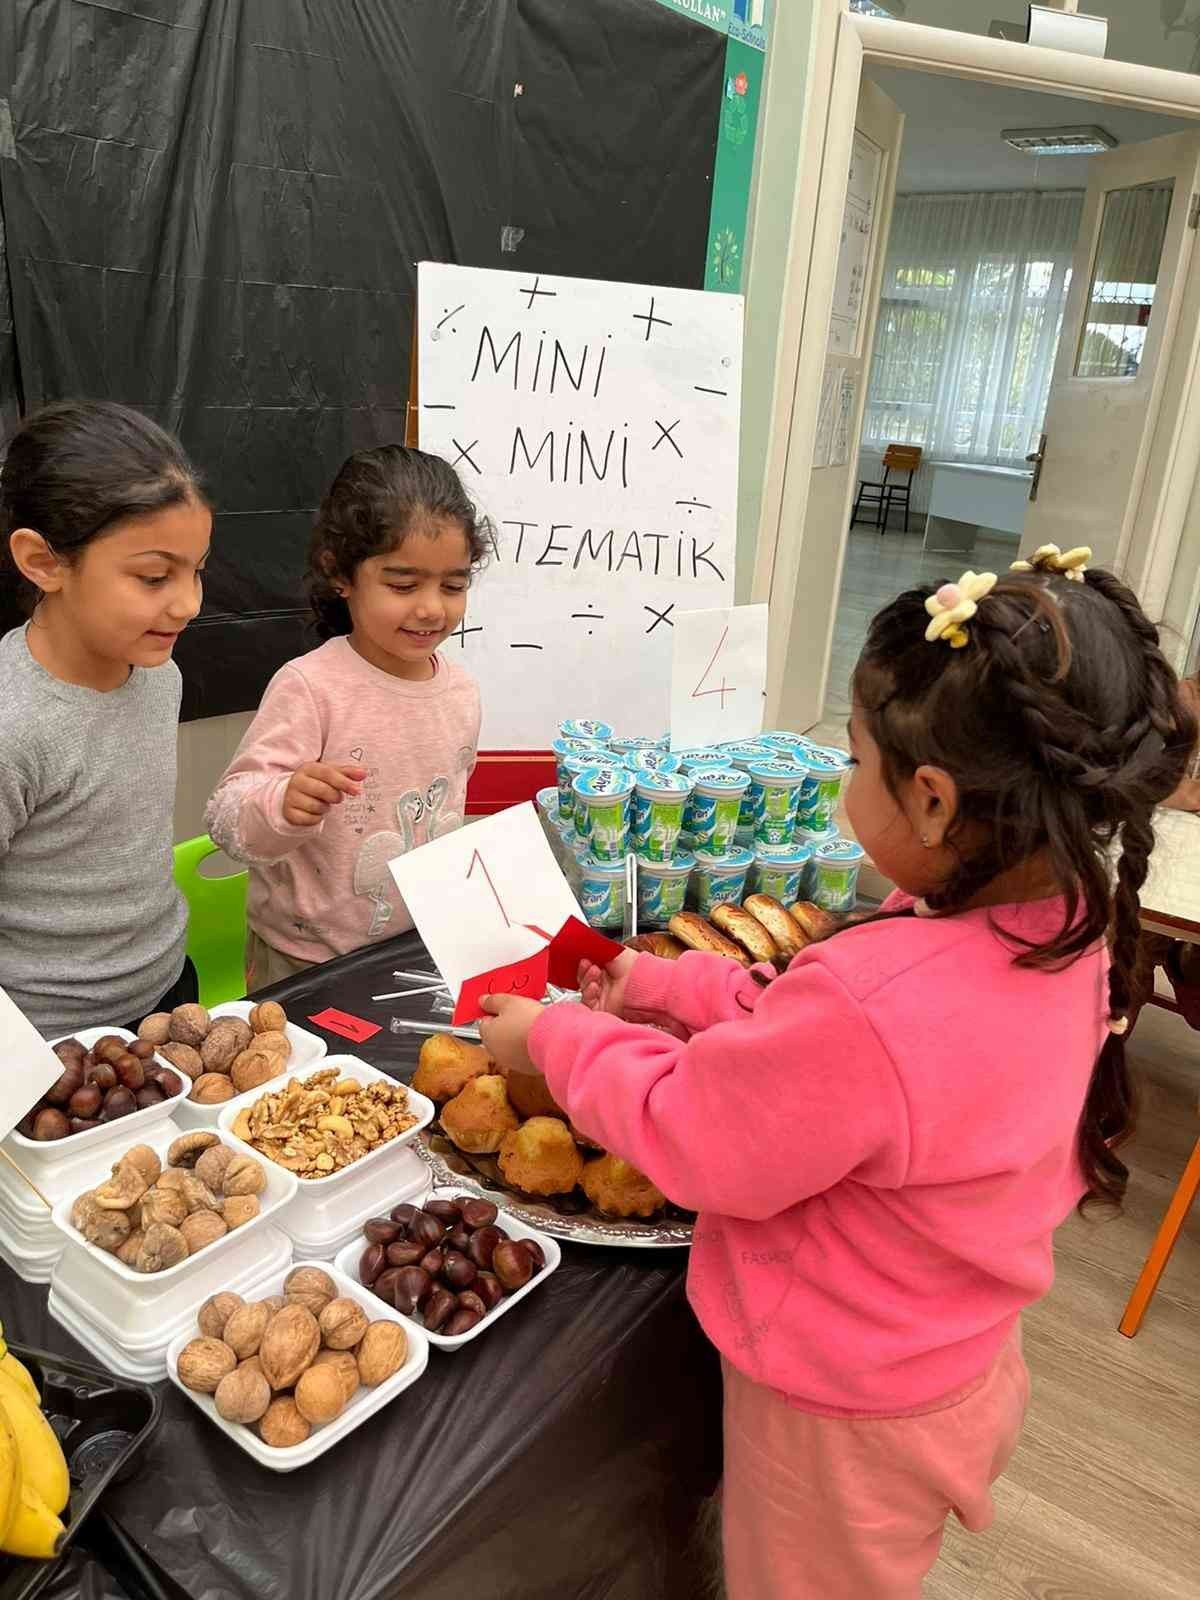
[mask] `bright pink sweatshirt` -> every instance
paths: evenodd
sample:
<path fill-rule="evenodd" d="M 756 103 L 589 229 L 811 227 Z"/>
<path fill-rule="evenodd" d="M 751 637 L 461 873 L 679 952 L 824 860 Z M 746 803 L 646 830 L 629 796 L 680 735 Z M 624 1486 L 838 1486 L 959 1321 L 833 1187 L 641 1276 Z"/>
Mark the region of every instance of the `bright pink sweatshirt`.
<path fill-rule="evenodd" d="M 1039 939 L 1061 924 L 1062 902 L 1057 901 L 937 918 L 904 917 L 851 929 L 803 952 L 769 988 L 721 957 L 689 953 L 676 963 L 640 956 L 627 985 L 626 1021 L 573 1006 L 549 1006 L 530 1034 L 530 1053 L 573 1121 L 647 1174 L 677 1204 L 698 1211 L 689 1271 L 690 1302 L 713 1343 L 742 1373 L 816 1411 L 890 1414 L 925 1404 L 967 1386 L 986 1371 L 1023 1307 L 1046 1293 L 1053 1279 L 1052 1233 L 1084 1192 L 1075 1138 L 1089 1078 L 1105 1035 L 1107 955 L 1101 947 L 1056 973 L 1018 968 L 991 921 Z M 630 1021 L 668 1023 L 681 1038 Z"/>
<path fill-rule="evenodd" d="M 250 865 L 248 924 L 271 946 L 298 961 L 321 962 L 413 927 L 386 863 L 463 823 L 467 781 L 475 762 L 480 725 L 479 688 L 467 671 L 438 655 L 432 679 L 418 683 L 397 678 L 366 662 L 342 636 L 282 667 L 267 687 L 260 708 L 205 812 L 208 831 L 229 855 Z M 316 761 L 358 764 L 369 772 L 358 797 L 342 799 L 315 828 L 290 825 L 282 815 L 283 796 L 292 774 L 303 764 Z"/>

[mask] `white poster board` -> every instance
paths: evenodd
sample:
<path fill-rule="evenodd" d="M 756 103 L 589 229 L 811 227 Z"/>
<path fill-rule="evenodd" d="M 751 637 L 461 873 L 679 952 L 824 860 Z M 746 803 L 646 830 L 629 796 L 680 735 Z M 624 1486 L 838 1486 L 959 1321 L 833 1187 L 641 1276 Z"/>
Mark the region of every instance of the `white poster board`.
<path fill-rule="evenodd" d="M 565 717 L 599 717 L 624 733 L 659 735 L 668 727 L 672 632 L 678 611 L 727 605 L 733 600 L 743 305 L 739 296 L 424 263 L 418 276 L 420 444 L 453 464 L 495 531 L 491 559 L 474 588 L 464 626 L 442 648 L 484 685 L 482 748 L 545 749 Z"/>
<path fill-rule="evenodd" d="M 4 990 L 0 991 L 0 1139 L 8 1134 L 63 1073 L 63 1064 L 37 1030 Z"/>
<path fill-rule="evenodd" d="M 883 167 L 884 150 L 857 129 L 853 135 L 852 153 L 830 324 L 828 349 L 832 353 L 860 354 L 860 335 L 864 296 L 867 285 L 876 210 Z"/>
<path fill-rule="evenodd" d="M 765 697 L 769 606 L 762 604 L 680 613 L 675 626 L 672 665 L 670 739 L 673 751 L 749 739 L 762 731 Z"/>

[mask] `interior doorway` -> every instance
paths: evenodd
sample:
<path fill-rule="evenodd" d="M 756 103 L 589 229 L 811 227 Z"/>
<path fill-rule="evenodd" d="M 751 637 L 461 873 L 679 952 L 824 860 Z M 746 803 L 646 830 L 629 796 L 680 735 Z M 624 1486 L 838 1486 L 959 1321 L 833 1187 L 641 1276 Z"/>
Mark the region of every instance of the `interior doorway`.
<path fill-rule="evenodd" d="M 965 568 L 1002 571 L 1016 557 L 1026 534 L 1039 455 L 1072 285 L 1096 145 L 1125 152 L 1167 135 L 1191 133 L 1196 125 L 1181 118 L 897 67 L 870 66 L 863 77 L 898 108 L 903 116 L 890 214 L 880 217 L 878 291 L 866 314 L 873 345 L 865 372 L 858 445 L 850 460 L 855 518 L 847 533 L 821 722 L 838 725 L 848 715 L 850 677 L 872 615 L 894 594 L 911 585 L 957 576 Z M 1171 178 L 1112 189 L 1098 241 L 1087 325 L 1074 368 L 1095 382 L 1136 378 L 1144 357 L 1173 195 Z M 1035 506 L 1073 528 L 1086 493 L 1067 471 L 1050 473 L 1054 447 L 1047 448 Z M 917 469 L 884 465 L 897 445 L 920 451 Z M 1055 129 L 1095 129 L 1058 137 L 1060 149 L 1075 141 L 1085 153 L 1055 153 Z"/>

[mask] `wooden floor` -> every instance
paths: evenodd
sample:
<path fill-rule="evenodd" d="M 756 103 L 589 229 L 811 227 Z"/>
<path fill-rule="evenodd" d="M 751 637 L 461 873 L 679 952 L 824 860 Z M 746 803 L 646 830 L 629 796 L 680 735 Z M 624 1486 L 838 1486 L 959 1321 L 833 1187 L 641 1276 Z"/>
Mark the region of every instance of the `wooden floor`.
<path fill-rule="evenodd" d="M 952 1520 L 941 1560 L 926 1586 L 927 1600 L 1196 1600 L 1200 1593 L 1200 1211 L 1193 1212 L 1137 1338 L 1123 1339 L 1115 1325 L 1200 1128 L 1200 1037 L 1175 1016 L 1148 1007 L 1131 1042 L 1131 1055 L 1144 1099 L 1139 1134 L 1126 1153 L 1133 1174 L 1124 1215 L 1102 1223 L 1071 1218 L 1057 1237 L 1057 1283 L 1048 1298 L 1025 1316 L 1025 1348 L 1034 1383 L 1033 1402 L 1020 1449 L 996 1490 L 997 1522 L 986 1535 L 967 1535 Z"/>

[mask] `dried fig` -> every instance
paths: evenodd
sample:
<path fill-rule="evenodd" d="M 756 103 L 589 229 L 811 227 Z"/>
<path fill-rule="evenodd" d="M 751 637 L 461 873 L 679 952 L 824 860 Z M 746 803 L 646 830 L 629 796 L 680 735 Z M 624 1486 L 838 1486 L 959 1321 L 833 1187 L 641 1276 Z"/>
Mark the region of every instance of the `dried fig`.
<path fill-rule="evenodd" d="M 111 1177 L 93 1191 L 93 1198 L 100 1209 L 128 1210 L 145 1195 L 149 1186 L 146 1177 L 135 1163 L 123 1159 L 114 1166 Z"/>
<path fill-rule="evenodd" d="M 183 1192 L 194 1180 L 194 1173 L 184 1169 L 168 1167 L 163 1172 L 155 1184 L 156 1189 Z"/>
<path fill-rule="evenodd" d="M 349 1350 L 358 1344 L 367 1328 L 369 1320 L 363 1308 L 357 1300 L 344 1296 L 340 1296 L 329 1302 L 321 1312 L 318 1320 L 323 1343 L 328 1348 L 338 1350 Z"/>
<path fill-rule="evenodd" d="M 137 1270 L 137 1261 L 144 1237 L 144 1232 L 141 1227 L 134 1229 L 114 1253 L 117 1259 L 132 1269 Z"/>
<path fill-rule="evenodd" d="M 254 1032 L 282 1031 L 286 1027 L 287 1017 L 283 1007 L 276 1002 L 266 1001 L 254 1006 L 250 1012 L 249 1023 Z"/>
<path fill-rule="evenodd" d="M 180 1230 L 186 1243 L 189 1254 L 194 1254 L 224 1236 L 228 1230 L 222 1216 L 216 1211 L 198 1210 L 189 1214 L 182 1223 Z"/>
<path fill-rule="evenodd" d="M 236 1358 L 232 1350 L 221 1340 L 209 1337 L 199 1337 L 189 1342 L 180 1353 L 177 1364 L 177 1371 L 180 1382 L 188 1388 L 198 1392 L 213 1394 L 224 1377 L 236 1368 Z"/>
<path fill-rule="evenodd" d="M 225 1199 L 222 1204 L 221 1213 L 227 1228 L 231 1231 L 245 1224 L 260 1214 L 259 1199 L 253 1195 L 240 1195 Z"/>
<path fill-rule="evenodd" d="M 227 1421 L 248 1424 L 258 1421 L 271 1405 L 271 1391 L 269 1383 L 261 1371 L 239 1367 L 221 1378 L 214 1395 L 215 1405 L 219 1415 Z"/>
<path fill-rule="evenodd" d="M 239 1359 L 244 1359 L 258 1352 L 264 1334 L 273 1314 L 269 1308 L 261 1303 L 247 1303 L 240 1306 L 229 1316 L 221 1336 Z"/>
<path fill-rule="evenodd" d="M 138 1038 L 147 1041 L 156 1047 L 165 1044 L 170 1038 L 171 1014 L 161 1012 L 152 1014 L 143 1019 L 137 1030 Z"/>
<path fill-rule="evenodd" d="M 140 1210 L 140 1223 L 144 1229 L 157 1222 L 180 1228 L 188 1216 L 188 1208 L 183 1195 L 177 1191 L 156 1186 L 143 1197 Z"/>
<path fill-rule="evenodd" d="M 291 1302 L 269 1320 L 258 1351 L 263 1370 L 273 1389 L 280 1390 L 291 1386 L 312 1361 L 320 1346 L 320 1332 L 316 1317 L 305 1305 Z"/>
<path fill-rule="evenodd" d="M 218 1073 L 202 1073 L 194 1082 L 188 1098 L 197 1104 L 210 1105 L 218 1104 L 233 1098 L 236 1092 L 235 1088 L 229 1077 Z"/>
<path fill-rule="evenodd" d="M 311 1426 L 300 1413 L 291 1395 L 274 1398 L 258 1424 L 259 1433 L 264 1442 L 271 1447 L 284 1448 L 305 1442 L 311 1434 Z"/>
<path fill-rule="evenodd" d="M 135 1265 L 138 1272 L 153 1273 L 165 1270 L 178 1264 L 187 1258 L 189 1252 L 187 1243 L 181 1231 L 166 1224 L 156 1223 L 146 1230 Z"/>
<path fill-rule="evenodd" d="M 240 1296 L 232 1292 L 224 1291 L 211 1296 L 200 1309 L 198 1316 L 198 1324 L 201 1334 L 211 1338 L 220 1339 L 226 1324 L 234 1312 L 245 1303 Z"/>
<path fill-rule="evenodd" d="M 209 1014 L 203 1006 L 194 1003 L 177 1006 L 170 1014 L 169 1037 L 171 1041 L 199 1048 L 205 1038 L 211 1025 Z"/>
<path fill-rule="evenodd" d="M 192 1046 L 177 1041 L 165 1044 L 159 1048 L 158 1054 L 172 1066 L 193 1080 L 202 1076 L 205 1070 L 199 1052 Z"/>
<path fill-rule="evenodd" d="M 297 1408 L 306 1421 L 318 1425 L 330 1422 L 338 1416 L 346 1404 L 345 1386 L 339 1372 L 327 1366 L 310 1366 L 297 1380 L 294 1397 Z"/>
<path fill-rule="evenodd" d="M 282 1057 L 274 1053 L 251 1048 L 239 1054 L 232 1064 L 229 1080 L 235 1093 L 245 1093 L 258 1087 L 276 1077 L 283 1071 L 284 1063 Z"/>
<path fill-rule="evenodd" d="M 263 1194 L 267 1186 L 267 1175 L 263 1164 L 253 1157 L 235 1155 L 224 1171 L 222 1182 L 222 1191 L 226 1197 Z"/>
<path fill-rule="evenodd" d="M 317 1318 L 327 1304 L 337 1297 L 338 1291 L 335 1283 L 328 1273 L 315 1266 L 298 1266 L 289 1273 L 284 1284 L 284 1296 L 287 1301 L 301 1303 Z"/>
<path fill-rule="evenodd" d="M 382 1320 L 369 1323 L 356 1352 L 361 1383 L 371 1387 L 376 1386 L 399 1371 L 406 1361 L 408 1352 L 406 1335 L 402 1326 L 396 1322 Z"/>
<path fill-rule="evenodd" d="M 218 1143 L 204 1150 L 195 1164 L 194 1170 L 197 1177 L 215 1194 L 221 1194 L 223 1190 L 223 1182 L 226 1171 L 235 1158 L 234 1152 L 229 1146 Z"/>
<path fill-rule="evenodd" d="M 196 1130 L 176 1138 L 169 1147 L 167 1154 L 167 1163 L 169 1167 L 194 1170 L 199 1159 L 205 1152 L 220 1146 L 219 1136 L 213 1131 Z"/>
<path fill-rule="evenodd" d="M 97 1208 L 88 1213 L 81 1231 L 88 1242 L 110 1253 L 116 1252 L 134 1231 L 129 1216 L 125 1211 Z"/>
<path fill-rule="evenodd" d="M 94 1202 L 93 1191 L 89 1190 L 79 1194 L 73 1202 L 70 1217 L 71 1225 L 80 1232 L 84 1231 L 85 1224 L 89 1217 L 100 1211 Z"/>
<path fill-rule="evenodd" d="M 205 1210 L 215 1212 L 219 1211 L 221 1202 L 193 1172 L 184 1171 L 180 1182 L 174 1186 L 183 1197 L 187 1205 L 189 1214 Z"/>
<path fill-rule="evenodd" d="M 308 1371 L 324 1368 L 336 1372 L 342 1385 L 345 1402 L 349 1401 L 358 1389 L 360 1382 L 357 1362 L 353 1352 L 346 1350 L 323 1349 L 319 1351 Z"/>

